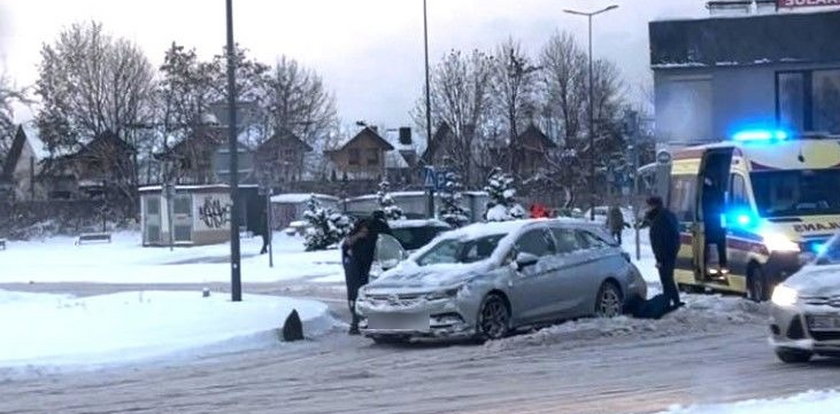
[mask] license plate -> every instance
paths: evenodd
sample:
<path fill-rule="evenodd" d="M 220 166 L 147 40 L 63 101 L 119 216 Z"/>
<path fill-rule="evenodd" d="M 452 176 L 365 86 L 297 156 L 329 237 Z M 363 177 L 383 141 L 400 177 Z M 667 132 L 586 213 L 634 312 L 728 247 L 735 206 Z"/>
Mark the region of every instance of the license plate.
<path fill-rule="evenodd" d="M 430 326 L 428 314 L 420 313 L 373 313 L 368 316 L 368 329 L 379 330 L 393 330 L 416 331 L 424 332 L 429 330 Z"/>
<path fill-rule="evenodd" d="M 840 330 L 840 316 L 810 316 L 808 319 L 809 328 L 812 330 Z"/>

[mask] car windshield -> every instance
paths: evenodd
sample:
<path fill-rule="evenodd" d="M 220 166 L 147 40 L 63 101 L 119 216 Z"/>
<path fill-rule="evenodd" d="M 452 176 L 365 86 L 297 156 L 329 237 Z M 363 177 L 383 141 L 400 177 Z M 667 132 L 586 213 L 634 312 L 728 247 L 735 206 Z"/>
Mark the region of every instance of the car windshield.
<path fill-rule="evenodd" d="M 398 228 L 392 229 L 392 234 L 400 243 L 405 250 L 416 250 L 424 246 L 430 242 L 439 234 L 446 230 L 446 228 L 437 226 L 423 226 L 421 227 Z"/>
<path fill-rule="evenodd" d="M 828 242 L 825 246 L 822 251 L 818 256 L 816 263 L 818 265 L 836 265 L 840 264 L 840 238 L 835 238 Z"/>
<path fill-rule="evenodd" d="M 762 172 L 755 172 L 751 174 L 751 179 L 758 209 L 761 216 L 766 217 L 801 216 L 833 214 L 840 214 L 840 194 L 837 190 L 840 186 L 840 169 L 822 169 L 818 170 L 793 170 Z"/>
<path fill-rule="evenodd" d="M 489 258 L 497 247 L 499 242 L 507 234 L 499 234 L 473 239 L 448 239 L 442 240 L 421 256 L 417 261 L 418 265 L 423 266 L 438 264 L 473 263 Z"/>

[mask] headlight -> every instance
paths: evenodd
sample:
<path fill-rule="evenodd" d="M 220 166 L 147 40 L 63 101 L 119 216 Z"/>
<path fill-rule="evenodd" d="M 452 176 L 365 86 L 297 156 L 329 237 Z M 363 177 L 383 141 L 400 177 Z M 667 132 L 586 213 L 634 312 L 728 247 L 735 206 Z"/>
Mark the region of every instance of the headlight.
<path fill-rule="evenodd" d="M 772 233 L 763 236 L 764 242 L 765 245 L 770 252 L 800 252 L 800 246 L 796 243 L 792 241 L 787 237 L 781 234 Z"/>
<path fill-rule="evenodd" d="M 783 307 L 787 307 L 792 306 L 797 302 L 798 298 L 798 292 L 794 289 L 785 285 L 781 284 L 776 286 L 773 292 L 771 300 L 775 305 Z"/>
<path fill-rule="evenodd" d="M 444 299 L 450 299 L 456 297 L 461 288 L 460 286 L 458 287 L 438 291 L 427 294 L 424 298 L 428 301 L 432 301 Z"/>

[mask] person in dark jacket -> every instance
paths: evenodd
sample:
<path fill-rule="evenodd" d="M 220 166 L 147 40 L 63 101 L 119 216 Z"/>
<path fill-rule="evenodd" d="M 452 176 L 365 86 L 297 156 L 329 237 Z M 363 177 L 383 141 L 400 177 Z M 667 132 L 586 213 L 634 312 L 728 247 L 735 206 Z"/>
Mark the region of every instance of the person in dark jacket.
<path fill-rule="evenodd" d="M 646 215 L 645 220 L 646 224 L 650 226 L 649 232 L 652 249 L 655 257 L 664 295 L 669 299 L 672 306 L 677 307 L 682 305 L 674 278 L 675 265 L 680 245 L 679 223 L 675 215 L 664 206 L 661 198 L 654 196 L 647 200 L 649 210 Z"/>
<path fill-rule="evenodd" d="M 268 252 L 268 248 L 270 240 L 270 230 L 268 224 L 268 212 L 260 215 L 260 222 L 259 229 L 263 244 L 261 249 L 260 254 L 265 254 Z"/>
<path fill-rule="evenodd" d="M 341 247 L 348 302 L 352 317 L 349 333 L 355 335 L 359 334 L 358 324 L 359 320 L 355 310 L 355 303 L 357 299 L 359 289 L 368 283 L 370 271 L 373 264 L 377 241 L 380 234 L 391 234 L 391 230 L 383 212 L 377 210 L 371 218 L 358 221 L 347 237 L 342 243 Z"/>
<path fill-rule="evenodd" d="M 623 214 L 621 210 L 617 205 L 612 205 L 609 210 L 606 223 L 610 233 L 620 246 L 622 243 L 622 233 L 626 225 Z"/>
<path fill-rule="evenodd" d="M 726 237 L 726 231 L 723 226 L 722 220 L 724 200 L 724 193 L 722 189 L 713 182 L 709 177 L 704 180 L 704 186 L 702 196 L 702 205 L 704 217 L 705 233 L 705 243 L 704 262 L 707 266 L 710 265 L 709 260 L 711 245 L 715 245 L 718 257 L 718 271 L 722 274 L 728 273 L 727 264 Z"/>

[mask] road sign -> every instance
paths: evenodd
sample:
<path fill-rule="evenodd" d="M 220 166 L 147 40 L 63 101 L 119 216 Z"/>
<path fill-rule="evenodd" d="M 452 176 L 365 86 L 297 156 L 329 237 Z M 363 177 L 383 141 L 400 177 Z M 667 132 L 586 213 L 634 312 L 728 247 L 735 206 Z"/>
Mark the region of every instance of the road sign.
<path fill-rule="evenodd" d="M 433 189 L 437 187 L 437 181 L 436 172 L 434 168 L 428 166 L 424 168 L 424 187 L 426 188 Z"/>

